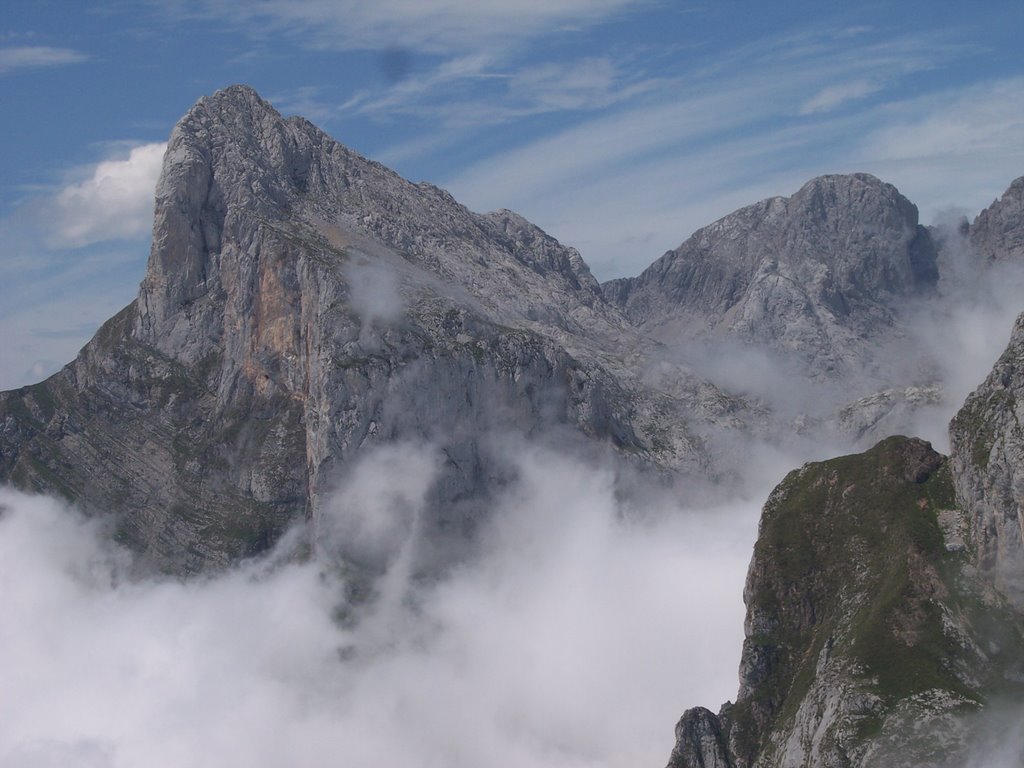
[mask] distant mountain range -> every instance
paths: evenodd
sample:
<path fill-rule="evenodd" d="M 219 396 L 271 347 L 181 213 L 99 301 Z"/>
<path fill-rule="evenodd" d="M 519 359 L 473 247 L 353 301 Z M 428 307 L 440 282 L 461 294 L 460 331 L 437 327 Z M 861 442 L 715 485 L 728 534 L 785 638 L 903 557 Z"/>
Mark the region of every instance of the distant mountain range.
<path fill-rule="evenodd" d="M 1024 261 L 1024 177 L 950 242 L 919 223 L 917 209 L 892 186 L 866 174 L 819 177 L 791 196 L 750 205 L 700 230 L 637 276 L 598 284 L 580 255 L 511 211 L 474 214 L 436 186 L 415 184 L 342 146 L 302 118 L 284 118 L 247 86 L 234 86 L 199 101 L 173 129 L 156 193 L 152 249 L 138 298 L 102 327 L 72 363 L 44 382 L 0 394 L 0 479 L 21 488 L 63 496 L 89 511 L 107 513 L 142 567 L 184 576 L 219 569 L 270 549 L 295 520 L 317 521 L 339 475 L 367 448 L 405 439 L 437 444 L 445 463 L 431 491 L 418 572 L 428 574 L 458 561 L 511 470 L 490 441 L 496 433 L 559 441 L 621 459 L 623 494 L 646 483 L 675 483 L 682 491 L 704 499 L 741 484 L 753 444 L 798 441 L 868 447 L 881 437 L 909 430 L 918 411 L 943 401 L 941 367 L 915 334 L 919 307 L 943 300 L 950 252 L 963 251 L 978 271 Z M 936 765 L 969 746 L 963 713 L 980 709 L 994 691 L 1019 698 L 1024 680 L 1024 561 L 1018 476 L 1024 476 L 1017 394 L 1023 386 L 1024 328 L 1019 324 L 1007 353 L 953 422 L 951 457 L 941 457 L 920 441 L 890 438 L 864 454 L 808 466 L 791 474 L 768 499 L 747 586 L 748 619 L 739 697 L 718 715 L 691 709 L 680 723 L 672 766 Z M 950 742 L 937 751 L 901 740 L 911 721 L 942 723 Z M 343 551 L 371 573 L 380 565 Z"/>

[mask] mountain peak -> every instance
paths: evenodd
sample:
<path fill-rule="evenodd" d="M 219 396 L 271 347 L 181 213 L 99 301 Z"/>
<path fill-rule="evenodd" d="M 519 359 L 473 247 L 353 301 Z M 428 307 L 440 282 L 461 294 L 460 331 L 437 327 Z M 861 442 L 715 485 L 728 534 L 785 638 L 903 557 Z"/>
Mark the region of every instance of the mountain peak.
<path fill-rule="evenodd" d="M 694 419 L 673 419 L 667 451 L 636 433 L 666 433 L 653 406 L 636 407 L 637 398 L 658 399 L 659 393 L 635 395 L 617 360 L 634 338 L 619 312 L 606 304 L 580 256 L 520 217 L 477 215 L 432 184 L 416 184 L 344 147 L 304 120 L 284 118 L 250 87 L 233 86 L 198 101 L 172 130 L 158 186 L 149 264 L 137 300 L 107 323 L 63 372 L 33 389 L 0 398 L 0 479 L 14 478 L 23 486 L 60 491 L 86 508 L 115 510 L 125 540 L 162 568 L 181 572 L 218 566 L 270 546 L 291 521 L 317 516 L 339 473 L 365 445 L 402 440 L 435 441 L 450 460 L 441 471 L 425 531 L 455 548 L 479 512 L 487 480 L 505 473 L 480 446 L 487 428 L 529 431 L 565 424 L 645 455 L 656 449 L 670 466 L 700 467 L 700 457 L 688 438 Z M 37 399 L 60 406 L 33 412 Z M 65 412 L 82 428 L 63 429 Z M 611 373 L 597 357 L 598 348 L 616 369 Z M 26 398 L 33 405 L 7 420 Z"/>
<path fill-rule="evenodd" d="M 810 366 L 811 374 L 836 378 L 863 364 L 865 339 L 879 339 L 890 331 L 897 305 L 906 298 L 931 290 L 937 280 L 936 251 L 927 231 L 919 225 L 917 208 L 893 187 L 868 174 L 820 176 L 808 182 L 790 198 L 774 197 L 735 212 L 700 230 L 637 277 L 610 285 L 605 296 L 623 306 L 630 318 L 662 340 L 734 338 L 743 343 L 765 344 Z"/>
<path fill-rule="evenodd" d="M 890 216 L 892 226 L 916 227 L 919 223 L 918 208 L 899 192 L 895 186 L 866 173 L 823 175 L 810 180 L 789 200 L 798 210 L 804 206 L 815 206 L 824 204 L 834 213 L 848 213 L 855 216 L 861 213 L 868 213 L 873 217 L 880 213 Z M 872 218 L 868 218 L 864 223 L 872 222 Z"/>
<path fill-rule="evenodd" d="M 863 172 L 855 172 L 847 174 L 825 174 L 812 178 L 803 185 L 797 194 L 805 190 L 831 187 L 838 188 L 851 188 L 857 186 L 880 188 L 893 186 L 871 174 Z"/>
<path fill-rule="evenodd" d="M 282 144 L 294 143 L 294 136 L 288 136 L 298 132 L 274 107 L 249 86 L 234 85 L 199 99 L 174 127 L 169 144 L 169 151 L 185 145 L 196 150 L 208 161 L 222 164 L 226 162 L 255 166 L 265 164 L 267 152 L 280 151 Z"/>

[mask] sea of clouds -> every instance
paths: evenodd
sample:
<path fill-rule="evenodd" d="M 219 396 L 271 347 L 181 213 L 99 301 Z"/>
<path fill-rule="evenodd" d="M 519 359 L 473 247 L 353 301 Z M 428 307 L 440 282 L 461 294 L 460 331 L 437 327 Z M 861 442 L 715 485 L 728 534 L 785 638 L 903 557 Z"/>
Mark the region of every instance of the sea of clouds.
<path fill-rule="evenodd" d="M 353 531 L 354 506 L 404 518 L 410 505 L 421 504 L 435 460 L 430 446 L 400 443 L 364 457 L 334 506 L 338 526 L 321 519 L 317 557 L 299 557 L 309 531 L 294 531 L 272 554 L 215 576 L 190 580 L 130 577 L 131 557 L 112 543 L 101 521 L 87 520 L 56 500 L 0 490 L 0 592 L 5 596 L 0 638 L 5 688 L 0 704 L 0 765 L 21 768 L 44 766 L 384 766 L 626 766 L 662 764 L 673 744 L 672 726 L 685 706 L 700 702 L 716 704 L 734 695 L 742 630 L 742 585 L 756 527 L 759 499 L 683 514 L 666 495 L 661 504 L 635 511 L 616 499 L 612 469 L 590 466 L 548 449 L 519 450 L 516 479 L 498 502 L 476 554 L 437 580 L 412 580 L 402 553 L 415 545 L 416 525 L 365 527 L 360 534 L 377 543 L 398 537 L 374 600 L 339 622 L 345 585 L 329 554 L 333 534 Z"/>

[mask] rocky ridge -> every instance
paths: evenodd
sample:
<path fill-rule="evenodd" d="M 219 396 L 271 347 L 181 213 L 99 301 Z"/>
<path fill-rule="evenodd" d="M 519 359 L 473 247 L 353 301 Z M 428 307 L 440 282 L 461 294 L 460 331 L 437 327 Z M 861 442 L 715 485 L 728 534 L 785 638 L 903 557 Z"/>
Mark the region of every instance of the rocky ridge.
<path fill-rule="evenodd" d="M 511 211 L 474 214 L 436 186 L 412 183 L 343 146 L 300 117 L 284 118 L 249 88 L 237 85 L 200 100 L 173 129 L 156 193 L 152 250 L 138 299 L 104 326 L 70 366 L 45 382 L 0 395 L 0 477 L 26 488 L 63 495 L 88 509 L 115 512 L 121 537 L 157 568 L 182 574 L 221 566 L 268 548 L 296 519 L 316 519 L 339 476 L 362 451 L 401 439 L 436 443 L 446 460 L 431 494 L 431 531 L 442 553 L 447 541 L 468 535 L 507 468 L 488 446 L 488 436 L 506 431 L 537 437 L 562 428 L 583 446 L 604 445 L 636 470 L 687 480 L 687 488 L 730 483 L 740 474 L 750 442 L 840 433 L 866 443 L 900 427 L 918 407 L 936 401 L 935 387 L 901 380 L 869 381 L 830 412 L 779 414 L 755 395 L 730 393 L 678 356 L 667 329 L 693 314 L 697 327 L 730 333 L 768 349 L 789 349 L 802 361 L 792 372 L 802 379 L 868 363 L 866 348 L 880 341 L 897 311 L 894 302 L 933 289 L 935 262 L 929 234 L 918 226 L 916 209 L 892 187 L 866 175 L 816 178 L 791 198 L 765 200 L 707 228 L 633 280 L 599 286 L 578 254 Z"/>

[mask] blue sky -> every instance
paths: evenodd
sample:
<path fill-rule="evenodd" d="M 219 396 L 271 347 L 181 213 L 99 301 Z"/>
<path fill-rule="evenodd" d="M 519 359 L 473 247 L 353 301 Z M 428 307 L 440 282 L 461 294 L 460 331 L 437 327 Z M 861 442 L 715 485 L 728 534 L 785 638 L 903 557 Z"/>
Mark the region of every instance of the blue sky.
<path fill-rule="evenodd" d="M 925 224 L 952 207 L 973 216 L 1024 172 L 1024 2 L 833 3 L 673 2 L 653 0 L 281 0 L 193 0 L 78 2 L 10 1 L 0 22 L 0 334 L 0 388 L 36 381 L 71 359 L 100 323 L 133 298 L 148 255 L 151 197 L 164 142 L 176 120 L 201 96 L 237 81 L 251 84 L 286 114 L 304 114 L 340 141 L 412 179 L 438 183 L 474 210 L 513 208 L 580 252 L 600 279 L 635 273 L 705 223 L 764 196 L 793 193 L 804 181 L 820 173 L 869 171 L 894 184 L 920 207 Z"/>

